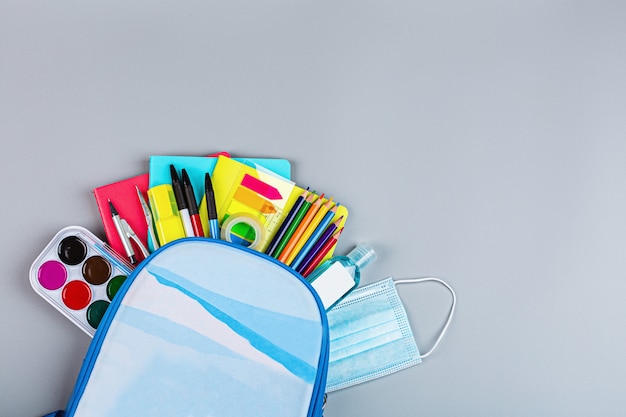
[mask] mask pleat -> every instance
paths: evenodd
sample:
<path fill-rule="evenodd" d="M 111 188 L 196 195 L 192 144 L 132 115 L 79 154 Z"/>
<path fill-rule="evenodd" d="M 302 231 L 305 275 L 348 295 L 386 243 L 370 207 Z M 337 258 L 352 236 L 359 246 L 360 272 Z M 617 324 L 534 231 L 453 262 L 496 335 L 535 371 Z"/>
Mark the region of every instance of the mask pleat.
<path fill-rule="evenodd" d="M 327 388 L 328 392 L 376 378 L 421 362 L 421 358 L 408 322 L 405 311 L 392 279 L 389 278 L 354 291 L 328 312 L 330 340 L 330 355 Z"/>

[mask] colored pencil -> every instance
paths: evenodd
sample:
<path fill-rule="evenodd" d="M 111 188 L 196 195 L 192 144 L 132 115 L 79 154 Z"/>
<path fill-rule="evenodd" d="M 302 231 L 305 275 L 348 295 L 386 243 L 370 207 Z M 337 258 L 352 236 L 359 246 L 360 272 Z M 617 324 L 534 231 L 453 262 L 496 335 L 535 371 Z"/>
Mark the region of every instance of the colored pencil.
<path fill-rule="evenodd" d="M 334 204 L 331 197 L 325 204 L 321 204 L 323 196 L 318 200 L 321 205 L 313 217 L 297 240 L 293 248 L 290 252 L 285 262 L 286 264 L 291 266 L 294 261 L 303 248 L 306 243 L 322 220 L 323 220 L 330 209 Z M 293 234 L 295 238 L 297 232 Z"/>
<path fill-rule="evenodd" d="M 343 215 L 327 227 L 322 234 L 313 245 L 309 251 L 296 270 L 301 273 L 321 249 L 322 246 L 331 238 L 333 234 L 339 227 L 343 219 Z"/>
<path fill-rule="evenodd" d="M 285 233 L 289 225 L 302 206 L 309 192 L 307 188 L 296 200 L 294 204 L 285 218 L 282 222 L 274 236 L 265 252 L 267 254 L 271 256 L 277 247 Z"/>
<path fill-rule="evenodd" d="M 321 207 L 322 204 L 323 194 L 311 204 L 307 212 L 300 222 L 279 256 L 278 260 L 288 265 L 294 249 L 298 243 L 298 242 Z"/>
<path fill-rule="evenodd" d="M 309 194 L 305 199 L 302 205 L 287 228 L 285 232 L 278 245 L 273 253 L 273 257 L 278 259 L 282 252 L 285 247 L 298 226 L 308 211 L 309 207 L 310 207 L 315 196 L 314 192 Z"/>
<path fill-rule="evenodd" d="M 324 245 L 321 249 L 306 267 L 301 274 L 306 277 L 312 273 L 320 264 L 322 260 L 328 253 L 337 243 L 339 237 L 343 230 L 342 228 L 336 231 L 333 235 Z"/>
<path fill-rule="evenodd" d="M 337 206 L 333 206 L 324 213 L 322 218 L 315 227 L 306 239 L 300 248 L 296 247 L 298 252 L 294 259 L 289 264 L 292 268 L 297 270 L 298 266 L 302 263 L 306 256 L 326 229 L 336 214 Z M 304 240 L 305 236 L 300 240 Z"/>

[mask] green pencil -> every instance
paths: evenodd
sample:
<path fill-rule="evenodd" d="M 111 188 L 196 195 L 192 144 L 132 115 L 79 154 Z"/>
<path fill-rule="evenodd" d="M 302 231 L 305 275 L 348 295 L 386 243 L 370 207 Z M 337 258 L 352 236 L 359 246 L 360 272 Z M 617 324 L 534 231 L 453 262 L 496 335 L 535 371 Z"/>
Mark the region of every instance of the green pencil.
<path fill-rule="evenodd" d="M 290 224 L 289 225 L 286 231 L 272 255 L 274 258 L 278 258 L 285 247 L 298 226 L 308 211 L 315 197 L 315 193 L 310 193 L 307 197 Z"/>

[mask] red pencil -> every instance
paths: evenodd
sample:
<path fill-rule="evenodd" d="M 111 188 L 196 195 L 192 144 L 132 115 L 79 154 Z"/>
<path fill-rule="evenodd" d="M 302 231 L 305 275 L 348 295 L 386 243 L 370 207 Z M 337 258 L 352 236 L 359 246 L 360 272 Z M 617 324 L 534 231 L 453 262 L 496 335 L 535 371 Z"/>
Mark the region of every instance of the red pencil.
<path fill-rule="evenodd" d="M 320 264 L 322 260 L 328 253 L 336 244 L 340 235 L 343 230 L 343 227 L 336 231 L 331 237 L 320 249 L 317 253 L 311 260 L 301 274 L 306 277 Z"/>
<path fill-rule="evenodd" d="M 298 272 L 302 273 L 311 262 L 316 255 L 327 242 L 339 228 L 343 218 L 341 215 L 339 218 L 325 228 L 320 237 L 318 237 L 314 244 L 308 251 L 304 258 L 296 269 Z"/>

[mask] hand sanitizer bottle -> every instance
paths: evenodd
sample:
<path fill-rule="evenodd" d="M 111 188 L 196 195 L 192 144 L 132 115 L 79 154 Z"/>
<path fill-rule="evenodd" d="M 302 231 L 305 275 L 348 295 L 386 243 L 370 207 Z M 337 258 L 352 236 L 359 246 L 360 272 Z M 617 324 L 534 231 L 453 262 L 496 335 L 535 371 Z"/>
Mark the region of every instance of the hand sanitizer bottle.
<path fill-rule="evenodd" d="M 328 310 L 355 288 L 359 285 L 361 270 L 376 260 L 377 258 L 376 252 L 367 243 L 360 243 L 345 256 L 336 256 L 329 259 L 321 264 L 307 277 L 307 279 L 319 296 L 325 309 Z"/>

